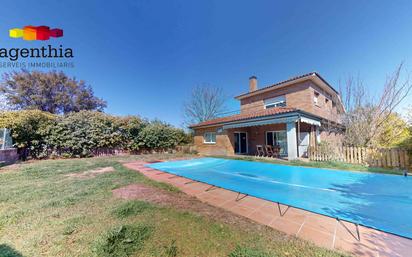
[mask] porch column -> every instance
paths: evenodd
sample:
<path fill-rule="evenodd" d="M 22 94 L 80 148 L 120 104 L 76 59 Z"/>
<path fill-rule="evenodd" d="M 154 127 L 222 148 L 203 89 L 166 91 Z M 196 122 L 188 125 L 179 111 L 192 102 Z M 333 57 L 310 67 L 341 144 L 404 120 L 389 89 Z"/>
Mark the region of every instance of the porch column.
<path fill-rule="evenodd" d="M 316 144 L 319 144 L 321 141 L 320 137 L 320 133 L 319 126 L 316 126 L 316 142 L 315 140 Z"/>
<path fill-rule="evenodd" d="M 287 134 L 287 143 L 288 159 L 291 160 L 295 159 L 298 157 L 297 152 L 297 140 L 296 127 L 295 122 L 289 122 L 286 124 Z"/>

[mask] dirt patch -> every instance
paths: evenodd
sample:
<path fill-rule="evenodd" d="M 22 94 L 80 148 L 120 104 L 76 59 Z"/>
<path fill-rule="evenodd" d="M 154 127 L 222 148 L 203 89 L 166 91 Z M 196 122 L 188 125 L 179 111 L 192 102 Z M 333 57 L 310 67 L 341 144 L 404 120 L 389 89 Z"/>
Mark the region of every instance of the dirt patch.
<path fill-rule="evenodd" d="M 179 210 L 190 211 L 212 219 L 218 221 L 228 224 L 250 231 L 264 230 L 269 229 L 265 226 L 254 222 L 244 217 L 214 206 L 202 202 L 194 197 L 181 192 L 174 193 L 142 184 L 132 184 L 130 185 L 116 189 L 112 191 L 115 196 L 119 198 L 131 200 L 133 199 L 137 200 L 141 200 L 157 204 L 161 206 L 174 208 Z M 277 236 L 285 237 L 284 233 L 277 233 Z"/>
<path fill-rule="evenodd" d="M 110 167 L 105 167 L 93 170 L 86 171 L 81 173 L 71 173 L 64 176 L 74 178 L 79 178 L 84 179 L 93 178 L 97 175 L 110 172 L 114 172 L 115 170 L 113 167 L 109 166 Z"/>
<path fill-rule="evenodd" d="M 18 171 L 20 169 L 21 165 L 22 164 L 17 163 L 13 164 L 7 164 L 7 165 L 3 163 L 0 163 L 0 173 L 13 172 Z"/>

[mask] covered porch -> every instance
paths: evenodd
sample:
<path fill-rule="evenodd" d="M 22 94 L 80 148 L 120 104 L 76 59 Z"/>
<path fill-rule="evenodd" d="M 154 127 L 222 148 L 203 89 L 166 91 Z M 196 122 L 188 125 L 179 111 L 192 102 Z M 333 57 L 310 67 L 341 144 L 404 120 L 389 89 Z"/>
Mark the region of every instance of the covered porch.
<path fill-rule="evenodd" d="M 227 134 L 230 139 L 234 155 L 262 155 L 258 151 L 258 147 L 263 146 L 264 151 L 271 146 L 279 148 L 279 154 L 277 157 L 290 160 L 301 158 L 308 158 L 308 147 L 315 145 L 319 138 L 319 130 L 321 123 L 319 118 L 309 115 L 305 115 L 301 113 L 281 117 L 250 120 L 223 125 L 222 130 Z"/>

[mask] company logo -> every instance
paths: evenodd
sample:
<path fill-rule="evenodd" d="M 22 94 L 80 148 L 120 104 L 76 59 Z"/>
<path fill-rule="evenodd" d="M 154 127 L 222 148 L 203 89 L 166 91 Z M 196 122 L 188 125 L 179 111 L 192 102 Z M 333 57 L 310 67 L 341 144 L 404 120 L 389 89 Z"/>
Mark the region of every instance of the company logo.
<path fill-rule="evenodd" d="M 20 68 L 24 69 L 31 68 L 74 68 L 74 63 L 71 58 L 74 58 L 73 49 L 69 47 L 65 47 L 61 44 L 55 46 L 51 41 L 48 45 L 25 47 L 13 47 L 2 47 L 0 44 L 0 68 Z M 9 29 L 9 34 L 10 38 L 21 38 L 25 41 L 34 41 L 38 40 L 42 41 L 46 41 L 52 38 L 56 38 L 63 37 L 63 30 L 59 28 L 55 28 L 51 29 L 47 26 L 25 26 L 22 28 L 15 28 Z"/>
<path fill-rule="evenodd" d="M 51 39 L 49 38 L 52 37 L 56 38 L 64 36 L 63 35 L 63 31 L 62 29 L 56 28 L 51 29 L 47 26 L 26 26 L 22 29 L 18 28 L 14 28 L 9 30 L 9 36 L 12 38 L 23 38 L 23 40 L 27 40 L 31 41 L 36 40 L 42 40 L 42 41 Z"/>

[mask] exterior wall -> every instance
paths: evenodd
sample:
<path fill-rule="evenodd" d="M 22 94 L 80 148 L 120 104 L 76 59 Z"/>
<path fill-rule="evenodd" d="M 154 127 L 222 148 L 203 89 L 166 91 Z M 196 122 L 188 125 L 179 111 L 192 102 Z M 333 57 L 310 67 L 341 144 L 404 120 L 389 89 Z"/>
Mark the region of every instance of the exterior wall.
<path fill-rule="evenodd" d="M 286 130 L 286 124 L 274 124 L 272 125 L 268 125 L 262 126 L 241 128 L 224 130 L 220 133 L 216 133 L 216 144 L 205 144 L 203 136 L 205 132 L 217 132 L 219 127 L 213 127 L 201 129 L 196 129 L 194 137 L 194 145 L 196 146 L 196 150 L 201 154 L 210 155 L 234 155 L 234 132 L 247 132 L 248 149 L 247 154 L 255 154 L 256 150 L 256 145 L 265 145 L 265 131 L 271 131 Z"/>
<path fill-rule="evenodd" d="M 17 149 L 14 148 L 10 149 L 0 150 L 0 163 L 12 163 L 17 161 L 19 156 L 18 157 Z"/>
<path fill-rule="evenodd" d="M 312 82 L 310 88 L 311 100 L 311 105 L 312 109 L 311 113 L 329 120 L 331 121 L 340 123 L 341 121 L 340 115 L 338 112 L 337 107 L 332 103 L 337 99 L 333 99 L 333 97 L 322 89 L 313 83 Z M 318 104 L 315 104 L 313 100 L 315 92 L 319 93 L 318 102 Z"/>
<path fill-rule="evenodd" d="M 256 145 L 265 145 L 266 143 L 266 136 L 265 132 L 268 131 L 273 131 L 286 130 L 286 124 L 274 124 L 270 125 L 266 125 L 262 126 L 252 127 L 249 128 L 250 132 L 248 133 L 249 149 L 249 154 L 255 154 L 256 152 Z"/>
<path fill-rule="evenodd" d="M 285 95 L 286 101 L 286 106 L 296 108 L 301 110 L 310 112 L 312 111 L 311 102 L 314 99 L 310 96 L 313 91 L 310 90 L 311 83 L 309 80 L 304 82 L 282 88 L 277 89 L 257 95 L 246 98 L 241 100 L 241 113 L 249 113 L 264 110 L 264 100 L 278 96 Z"/>
<path fill-rule="evenodd" d="M 196 149 L 200 154 L 209 155 L 235 155 L 234 148 L 234 132 L 247 132 L 247 154 L 252 155 L 256 154 L 256 145 L 266 145 L 266 131 L 286 131 L 286 124 L 274 124 L 270 125 L 250 127 L 233 129 L 224 130 L 220 133 L 216 133 L 216 144 L 205 144 L 203 136 L 205 132 L 216 132 L 220 127 L 214 127 L 199 129 L 195 129 L 194 142 Z M 323 127 L 320 130 L 320 138 L 321 142 L 327 142 L 333 145 L 342 145 L 343 132 L 333 130 L 329 130 Z M 300 132 L 309 132 L 309 146 L 316 146 L 316 127 L 305 123 L 300 123 Z M 296 129 L 299 127 L 296 123 Z"/>
<path fill-rule="evenodd" d="M 337 99 L 332 99 L 332 96 L 328 95 L 325 91 L 309 80 L 307 81 L 277 89 L 276 88 L 268 92 L 246 98 L 241 100 L 241 113 L 251 113 L 263 110 L 264 108 L 264 100 L 278 96 L 285 95 L 286 101 L 286 106 L 289 107 L 296 108 L 335 122 L 340 122 L 340 118 L 336 106 L 331 103 Z M 315 92 L 319 93 L 318 104 L 314 104 L 314 96 Z M 324 99 L 330 99 L 327 101 Z"/>
<path fill-rule="evenodd" d="M 196 129 L 194 136 L 194 144 L 196 147 L 196 149 L 199 153 L 207 155 L 234 155 L 234 138 L 233 134 L 228 134 L 228 131 L 224 130 L 223 129 L 222 133 L 217 133 L 218 127 L 209 127 L 211 128 Z M 216 144 L 205 144 L 203 136 L 205 132 L 216 132 L 216 140 Z"/>

